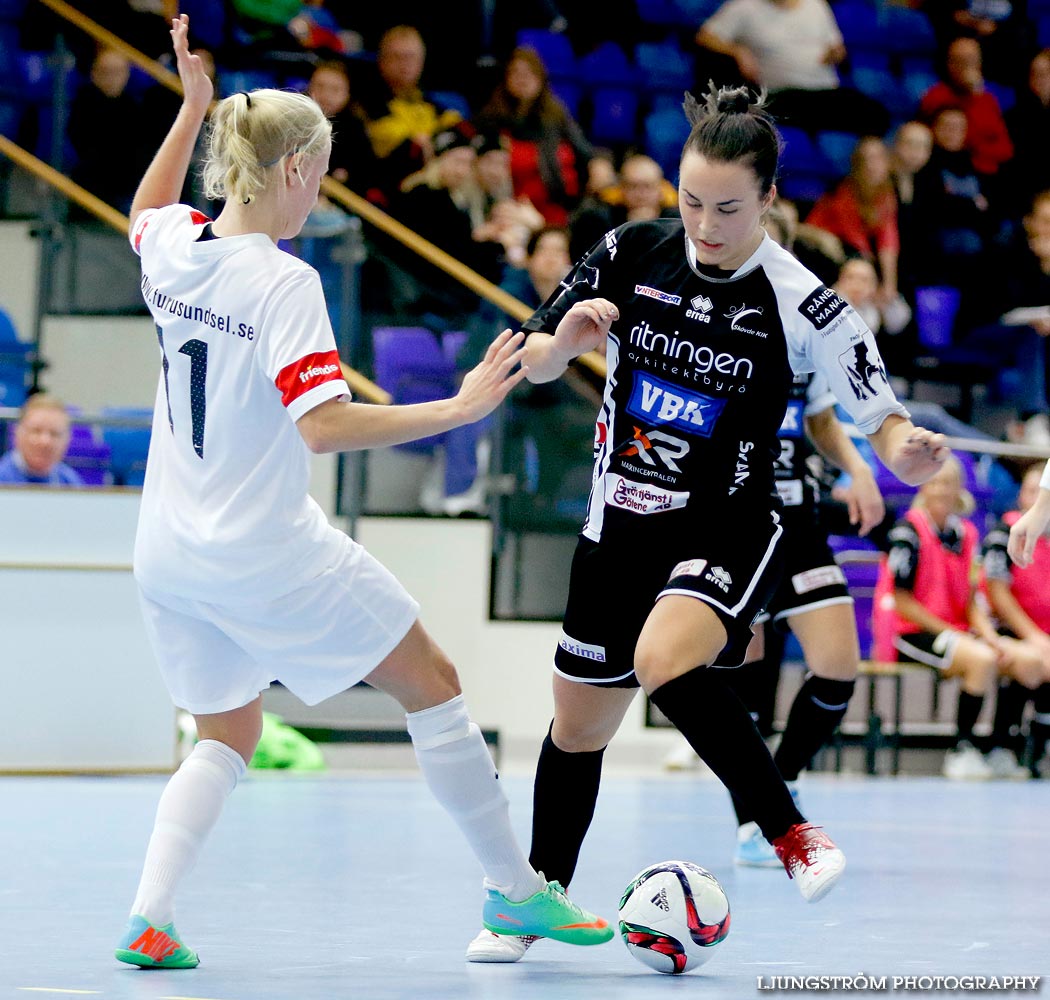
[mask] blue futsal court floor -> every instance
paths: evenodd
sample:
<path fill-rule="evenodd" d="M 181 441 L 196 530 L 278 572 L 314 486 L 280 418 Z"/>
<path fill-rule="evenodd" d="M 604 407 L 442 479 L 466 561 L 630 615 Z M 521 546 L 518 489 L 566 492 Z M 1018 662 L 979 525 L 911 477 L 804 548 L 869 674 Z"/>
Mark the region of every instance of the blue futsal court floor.
<path fill-rule="evenodd" d="M 256 773 L 239 787 L 180 896 L 177 927 L 203 960 L 193 971 L 146 971 L 120 965 L 111 956 L 135 888 L 163 778 L 1 778 L 0 998 L 92 997 L 155 1000 L 333 1000 L 340 998 L 615 1000 L 680 995 L 727 998 L 775 995 L 757 988 L 775 976 L 1050 975 L 1050 782 L 953 784 L 937 778 L 812 777 L 800 787 L 808 818 L 825 824 L 849 858 L 844 880 L 825 900 L 809 906 L 781 871 L 735 869 L 731 861 L 735 831 L 726 794 L 715 781 L 690 775 L 608 776 L 572 891 L 583 903 L 613 920 L 620 892 L 636 871 L 656 861 L 680 857 L 712 869 L 730 897 L 733 930 L 706 966 L 679 978 L 660 976 L 633 960 L 618 940 L 588 950 L 540 941 L 518 966 L 467 965 L 463 950 L 480 926 L 480 870 L 452 825 L 414 774 L 300 776 Z M 504 775 L 517 829 L 527 843 L 531 793 L 528 775 Z"/>

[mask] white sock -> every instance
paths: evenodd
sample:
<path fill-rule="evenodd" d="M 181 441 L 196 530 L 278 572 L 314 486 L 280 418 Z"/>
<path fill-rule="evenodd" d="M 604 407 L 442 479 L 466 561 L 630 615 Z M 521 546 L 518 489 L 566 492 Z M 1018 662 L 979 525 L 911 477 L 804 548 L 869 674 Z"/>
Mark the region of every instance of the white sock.
<path fill-rule="evenodd" d="M 246 771 L 245 761 L 235 750 L 216 740 L 201 740 L 172 777 L 161 796 L 140 882 L 131 913 L 140 915 L 156 927 L 166 926 L 174 920 L 174 893 L 180 881 L 193 867 L 206 837 L 218 819 L 227 798 Z"/>
<path fill-rule="evenodd" d="M 478 726 L 470 721 L 463 696 L 459 695 L 445 703 L 405 716 L 420 767 L 433 794 L 459 826 L 481 864 L 488 882 L 513 902 L 524 900 L 544 887 L 544 883 L 530 865 L 511 828 L 508 802 L 499 784 L 495 767 Z"/>

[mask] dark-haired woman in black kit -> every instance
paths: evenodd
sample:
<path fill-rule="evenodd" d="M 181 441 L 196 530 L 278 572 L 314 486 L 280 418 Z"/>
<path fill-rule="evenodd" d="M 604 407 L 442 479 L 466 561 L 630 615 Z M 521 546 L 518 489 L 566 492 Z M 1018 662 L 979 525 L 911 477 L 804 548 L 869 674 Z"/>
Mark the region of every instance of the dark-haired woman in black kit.
<path fill-rule="evenodd" d="M 608 375 L 597 427 L 593 488 L 571 572 L 568 603 L 554 665 L 555 716 L 540 755 L 535 784 L 531 863 L 564 884 L 571 879 L 596 800 L 603 753 L 640 685 L 754 819 L 806 899 L 813 902 L 832 888 L 846 866 L 842 852 L 798 811 L 758 731 L 718 669 L 743 663 L 756 619 L 780 579 L 782 531 L 773 473 L 780 428 L 795 373 L 819 371 L 890 470 L 913 485 L 936 473 L 949 453 L 940 436 L 913 425 L 891 390 L 873 336 L 854 310 L 766 235 L 760 221 L 775 197 L 780 138 L 771 119 L 743 88 L 710 93 L 702 105 L 687 95 L 685 109 L 692 127 L 680 161 L 679 199 L 682 219 L 627 224 L 609 233 L 580 261 L 551 298 L 526 322 L 528 379 L 541 383 L 558 377 L 572 359 L 606 341 Z M 517 961 L 533 939 L 502 938 L 483 932 L 468 948 L 469 961 Z"/>

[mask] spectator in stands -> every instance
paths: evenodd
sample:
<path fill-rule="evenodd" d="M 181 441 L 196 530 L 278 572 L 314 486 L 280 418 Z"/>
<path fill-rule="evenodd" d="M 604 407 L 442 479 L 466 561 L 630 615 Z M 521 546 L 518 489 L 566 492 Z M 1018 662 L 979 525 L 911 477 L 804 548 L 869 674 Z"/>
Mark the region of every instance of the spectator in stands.
<path fill-rule="evenodd" d="M 1007 549 L 1010 527 L 1034 504 L 1045 463 L 1030 466 L 1024 475 L 1018 497 L 1017 509 L 1007 513 L 985 539 L 983 554 L 983 573 L 990 607 L 1002 634 L 1023 639 L 1039 652 L 1041 669 L 1000 686 L 995 722 L 995 740 L 1001 749 L 992 753 L 1004 758 L 1001 767 L 1016 765 L 1023 755 L 1024 741 L 1021 731 L 1025 705 L 1030 698 L 1034 700 L 1035 714 L 1030 727 L 1031 754 L 1029 766 L 1033 777 L 1039 777 L 1039 765 L 1050 736 L 1050 538 L 1043 534 L 1036 542 L 1033 561 L 1023 568 L 1010 561 Z M 1005 757 L 1012 749 L 1014 758 Z"/>
<path fill-rule="evenodd" d="M 64 461 L 71 437 L 70 417 L 64 404 L 53 396 L 38 394 L 29 398 L 23 406 L 14 434 L 14 447 L 0 458 L 0 484 L 21 484 L 59 486 L 80 486 L 85 485 L 79 474 Z"/>
<path fill-rule="evenodd" d="M 913 226 L 921 241 L 915 251 L 917 279 L 926 284 L 946 284 L 963 288 L 980 273 L 985 263 L 983 255 L 994 228 L 981 179 L 976 172 L 966 145 L 968 125 L 965 113 L 958 108 L 945 107 L 936 114 L 932 122 L 933 147 L 928 163 L 914 177 Z"/>
<path fill-rule="evenodd" d="M 1046 136 L 1050 134 L 1050 48 L 1045 48 L 1033 57 L 1029 66 L 1026 86 L 1020 90 L 1016 105 L 1005 113 L 1005 119 L 1016 153 L 1011 165 L 1012 187 L 1022 206 L 1039 191 L 1050 189 L 1050 162 L 1046 155 Z"/>
<path fill-rule="evenodd" d="M 376 182 L 377 167 L 374 153 L 363 122 L 352 110 L 350 77 L 345 62 L 338 60 L 328 60 L 318 64 L 311 75 L 307 89 L 308 96 L 312 97 L 332 123 L 333 139 L 329 176 L 365 196 Z"/>
<path fill-rule="evenodd" d="M 955 457 L 919 489 L 912 506 L 890 531 L 890 550 L 881 567 L 874 600 L 873 621 L 877 655 L 882 660 L 921 664 L 936 670 L 941 678 L 959 677 L 960 683 L 955 747 L 946 754 L 943 773 L 952 779 L 979 779 L 995 777 L 992 765 L 975 746 L 974 728 L 987 695 L 998 675 L 1024 677 L 1039 669 L 1039 652 L 1021 640 L 999 636 L 987 614 L 976 601 L 972 580 L 979 541 L 976 527 L 965 517 L 974 510 L 973 497 L 964 489 L 962 469 Z"/>
<path fill-rule="evenodd" d="M 990 310 L 975 317 L 987 325 L 977 325 L 968 338 L 975 348 L 993 352 L 1000 368 L 1014 368 L 1019 376 L 1007 383 L 1013 388 L 1007 394 L 1007 401 L 1015 407 L 1019 424 L 1009 429 L 1010 437 L 1022 443 L 1050 448 L 1050 348 L 1050 190 L 1036 196 L 1023 220 L 1022 232 L 1010 247 L 990 262 L 989 273 L 996 293 Z"/>
<path fill-rule="evenodd" d="M 410 174 L 421 169 L 434 155 L 433 136 L 457 123 L 462 116 L 457 111 L 434 102 L 420 87 L 426 56 L 424 41 L 418 30 L 408 25 L 398 25 L 387 30 L 380 40 L 377 55 L 378 78 L 368 86 L 359 102 L 358 111 L 363 117 L 376 156 L 381 164 L 382 187 L 388 194 L 396 191 L 402 180 Z"/>
<path fill-rule="evenodd" d="M 770 110 L 778 122 L 814 132 L 848 123 L 851 130 L 863 135 L 883 135 L 889 127 L 889 114 L 881 104 L 861 93 L 841 88 L 836 66 L 846 58 L 846 49 L 832 10 L 824 0 L 728 0 L 700 28 L 695 39 L 699 46 L 734 59 L 741 74 L 748 83 L 765 88 L 770 94 Z"/>
<path fill-rule="evenodd" d="M 127 213 L 138 181 L 154 149 L 148 147 L 156 131 L 144 115 L 141 103 L 128 91 L 131 65 L 125 56 L 113 49 L 100 48 L 93 61 L 89 81 L 82 86 L 71 103 L 68 130 L 68 136 L 76 155 L 76 164 L 71 173 L 72 179 L 119 211 Z"/>
<path fill-rule="evenodd" d="M 474 239 L 475 223 L 469 207 L 477 192 L 474 174 L 476 155 L 472 142 L 475 133 L 466 122 L 433 136 L 434 156 L 428 166 L 402 181 L 400 196 L 392 204 L 393 213 L 409 227 L 488 279 L 498 283 L 502 275 L 503 246 L 497 241 Z M 404 276 L 413 279 L 415 286 L 409 306 L 416 315 L 434 314 L 442 319 L 440 329 L 463 329 L 478 304 L 477 296 L 457 281 L 450 280 L 444 271 L 413 253 L 404 252 L 399 255 Z"/>
<path fill-rule="evenodd" d="M 962 110 L 967 118 L 966 148 L 972 156 L 974 169 L 984 178 L 993 177 L 1014 154 L 1014 148 L 996 96 L 986 89 L 982 69 L 982 56 L 980 43 L 972 38 L 961 37 L 953 40 L 947 49 L 944 78 L 933 85 L 922 97 L 920 107 L 922 118 L 931 122 L 942 109 L 951 108 Z"/>
<path fill-rule="evenodd" d="M 933 145 L 932 133 L 927 125 L 918 121 L 909 121 L 901 125 L 894 134 L 891 149 L 891 176 L 897 200 L 897 220 L 900 248 L 898 263 L 898 287 L 907 295 L 913 294 L 915 285 L 915 252 L 921 238 L 916 229 L 914 215 L 914 201 L 915 177 L 929 161 Z"/>
<path fill-rule="evenodd" d="M 584 192 L 585 197 L 593 197 L 599 194 L 604 189 L 612 187 L 617 184 L 619 179 L 616 167 L 616 158 L 612 150 L 604 147 L 593 147 L 591 157 L 587 165 L 587 176 Z"/>
<path fill-rule="evenodd" d="M 892 337 L 901 333 L 911 320 L 911 308 L 900 293 L 888 301 L 881 299 L 877 273 L 871 261 L 862 257 L 853 257 L 846 260 L 841 267 L 834 288 L 861 316 L 874 333 L 881 336 L 879 342 L 880 351 L 885 355 L 886 336 Z"/>
<path fill-rule="evenodd" d="M 288 23 L 288 29 L 305 50 L 328 56 L 347 56 L 361 51 L 363 47 L 363 40 L 360 34 L 343 28 L 333 13 L 325 7 L 325 0 L 302 0 L 302 6 Z"/>
<path fill-rule="evenodd" d="M 544 226 L 544 218 L 526 197 L 514 198 L 510 165 L 509 141 L 501 135 L 479 133 L 473 141 L 476 157 L 475 167 L 476 197 L 471 204 L 475 241 L 496 241 L 503 245 L 507 263 L 516 268 L 523 267 L 526 256 L 526 247 L 532 235 Z"/>
<path fill-rule="evenodd" d="M 833 191 L 821 197 L 814 206 L 806 221 L 839 237 L 846 246 L 876 265 L 880 280 L 877 299 L 887 305 L 897 298 L 898 257 L 900 245 L 897 224 L 897 202 L 890 171 L 890 154 L 881 139 L 871 136 L 860 139 L 852 152 L 850 173 Z"/>
<path fill-rule="evenodd" d="M 937 35 L 941 48 L 945 48 L 955 38 L 961 35 L 978 40 L 983 51 L 985 68 L 995 80 L 1012 81 L 1017 75 L 1017 56 L 1026 26 L 1024 15 L 1024 0 L 950 0 L 946 3 L 927 2 L 922 4 L 923 11 L 928 15 Z"/>
<path fill-rule="evenodd" d="M 791 253 L 828 285 L 832 284 L 847 256 L 841 240 L 827 230 L 799 221 L 798 209 L 795 203 L 778 194 L 774 202 L 763 221 L 772 238 Z"/>
<path fill-rule="evenodd" d="M 511 170 L 515 196 L 528 198 L 549 224 L 564 225 L 581 198 L 591 147 L 579 126 L 564 105 L 551 91 L 545 66 L 536 51 L 525 46 L 514 49 L 507 63 L 504 77 L 476 119 L 479 130 L 500 132 L 510 140 Z"/>
<path fill-rule="evenodd" d="M 626 222 L 679 217 L 677 191 L 666 180 L 659 164 L 649 156 L 637 154 L 626 158 L 620 168 L 618 184 L 604 189 L 595 196 L 586 198 L 572 217 L 570 254 L 574 260 L 579 259 L 607 232 Z"/>

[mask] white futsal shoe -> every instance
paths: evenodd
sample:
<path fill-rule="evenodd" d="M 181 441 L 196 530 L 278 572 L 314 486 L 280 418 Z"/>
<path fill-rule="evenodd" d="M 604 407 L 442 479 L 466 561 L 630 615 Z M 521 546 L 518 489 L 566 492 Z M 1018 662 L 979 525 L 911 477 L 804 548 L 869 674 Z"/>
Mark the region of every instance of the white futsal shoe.
<path fill-rule="evenodd" d="M 520 961 L 528 949 L 541 937 L 534 935 L 498 935 L 484 928 L 469 945 L 466 952 L 466 961 L 477 963 L 514 963 Z"/>
<path fill-rule="evenodd" d="M 844 854 L 819 827 L 806 823 L 793 825 L 786 833 L 772 842 L 772 846 L 783 864 L 788 876 L 795 881 L 806 902 L 816 902 L 831 890 L 844 872 L 846 861 Z"/>

